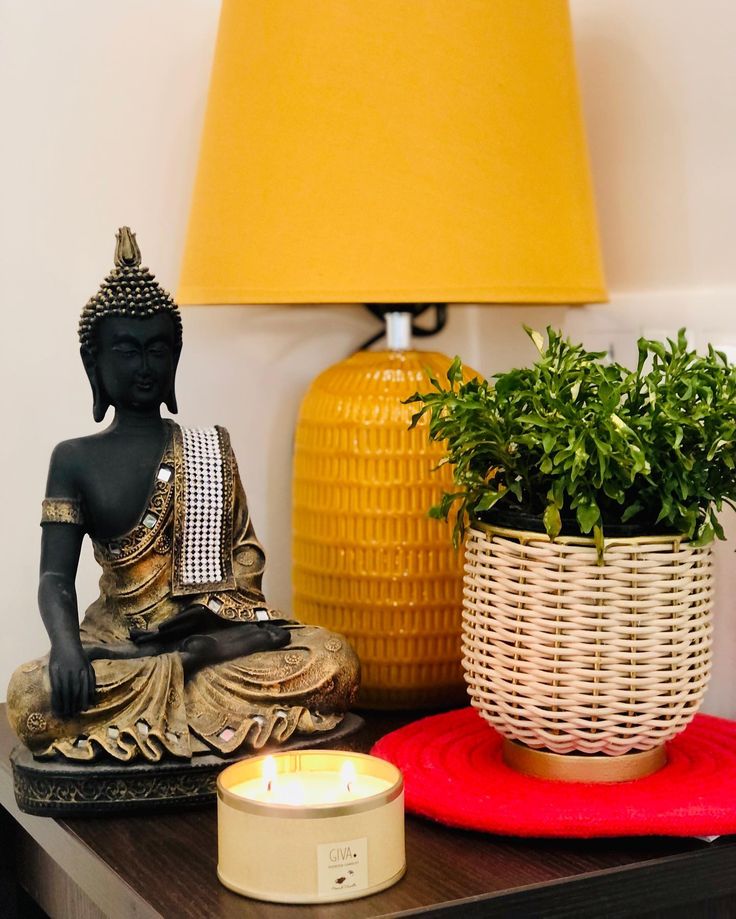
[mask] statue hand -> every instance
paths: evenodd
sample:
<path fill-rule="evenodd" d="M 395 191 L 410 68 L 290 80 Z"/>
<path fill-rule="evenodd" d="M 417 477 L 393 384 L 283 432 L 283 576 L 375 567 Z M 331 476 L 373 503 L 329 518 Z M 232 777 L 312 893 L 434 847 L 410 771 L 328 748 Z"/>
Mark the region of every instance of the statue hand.
<path fill-rule="evenodd" d="M 194 635 L 185 638 L 178 647 L 183 661 L 185 676 L 189 676 L 200 667 L 231 660 L 258 652 L 271 651 L 285 646 L 290 642 L 291 636 L 289 631 L 268 621 L 262 622 L 240 622 L 214 633 Z"/>
<path fill-rule="evenodd" d="M 49 670 L 52 693 L 51 700 L 54 713 L 65 718 L 72 717 L 91 705 L 94 699 L 96 685 L 94 669 L 80 643 L 66 642 L 52 646 L 49 661 Z"/>
<path fill-rule="evenodd" d="M 206 607 L 201 604 L 195 603 L 184 609 L 170 619 L 165 621 L 156 628 L 149 630 L 134 628 L 130 629 L 129 636 L 132 641 L 139 646 L 164 640 L 178 639 L 201 630 L 205 631 L 212 620 L 218 622 L 213 613 Z"/>
<path fill-rule="evenodd" d="M 289 644 L 291 640 L 291 635 L 290 631 L 282 627 L 282 623 L 286 622 L 286 620 L 270 620 L 254 624 L 261 632 L 268 643 L 271 649 L 275 650 L 283 647 Z"/>

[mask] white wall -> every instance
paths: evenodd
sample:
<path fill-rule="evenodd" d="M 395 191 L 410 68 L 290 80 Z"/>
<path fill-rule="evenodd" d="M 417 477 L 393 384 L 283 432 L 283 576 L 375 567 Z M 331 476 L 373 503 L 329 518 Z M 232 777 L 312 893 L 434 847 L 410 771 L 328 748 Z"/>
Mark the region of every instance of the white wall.
<path fill-rule="evenodd" d="M 49 453 L 56 441 L 93 430 L 90 397 L 77 353 L 76 322 L 81 308 L 111 266 L 114 229 L 127 222 L 137 231 L 145 260 L 166 287 L 176 287 L 219 6 L 215 0 L 0 0 L 0 109 L 3 113 L 0 153 L 0 302 L 4 314 L 0 353 L 5 434 L 0 444 L 5 523 L 0 536 L 4 594 L 0 664 L 0 694 L 14 665 L 47 649 L 35 602 L 39 535 L 37 524 Z M 449 329 L 432 344 L 489 374 L 532 356 L 519 324 L 562 324 L 594 346 L 613 344 L 618 358 L 627 356 L 639 331 L 670 331 L 686 321 L 696 340 L 736 344 L 736 326 L 730 317 L 736 294 L 736 261 L 731 254 L 736 206 L 734 107 L 736 9 L 726 0 L 571 0 L 612 304 L 566 313 L 563 309 L 456 308 Z M 289 608 L 290 454 L 293 424 L 301 394 L 317 371 L 341 358 L 372 332 L 375 323 L 357 308 L 244 310 L 214 307 L 185 309 L 185 346 L 178 383 L 182 422 L 224 424 L 230 429 L 261 538 L 271 554 L 266 589 L 273 602 Z M 731 546 L 718 547 L 719 575 L 717 667 L 707 708 L 736 717 L 736 629 L 730 597 L 736 587 Z M 95 596 L 96 567 L 87 552 L 78 578 L 81 607 Z"/>

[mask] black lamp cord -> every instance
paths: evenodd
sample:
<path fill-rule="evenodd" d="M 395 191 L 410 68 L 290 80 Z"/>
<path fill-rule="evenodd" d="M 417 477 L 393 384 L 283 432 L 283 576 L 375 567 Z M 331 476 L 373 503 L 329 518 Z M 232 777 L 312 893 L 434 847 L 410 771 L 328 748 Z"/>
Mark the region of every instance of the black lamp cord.
<path fill-rule="evenodd" d="M 365 350 L 385 336 L 386 330 L 384 318 L 387 312 L 410 312 L 415 319 L 431 309 L 435 310 L 435 320 L 433 326 L 419 326 L 413 320 L 411 328 L 413 336 L 421 338 L 430 336 L 439 333 L 445 327 L 447 320 L 447 304 L 365 304 L 365 308 L 382 321 L 383 325 L 380 331 L 373 335 L 357 348 L 355 352 Z"/>

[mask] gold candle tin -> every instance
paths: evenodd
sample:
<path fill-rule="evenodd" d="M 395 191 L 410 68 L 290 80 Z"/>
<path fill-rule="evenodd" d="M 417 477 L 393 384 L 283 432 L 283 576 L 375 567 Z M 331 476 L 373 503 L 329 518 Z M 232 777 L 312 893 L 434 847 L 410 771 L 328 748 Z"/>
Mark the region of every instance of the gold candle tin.
<path fill-rule="evenodd" d="M 218 878 L 226 887 L 238 893 L 261 900 L 285 903 L 320 903 L 354 899 L 385 889 L 400 879 L 405 871 L 403 776 L 395 766 L 375 757 L 343 751 L 307 750 L 254 757 L 232 765 L 221 772 L 217 780 L 218 816 Z M 361 775 L 382 786 L 379 792 L 333 803 L 272 803 L 262 790 L 255 799 L 237 791 L 245 783 L 264 782 L 264 761 L 269 758 L 276 777 L 334 773 L 336 790 L 346 762 L 350 762 L 360 785 Z"/>

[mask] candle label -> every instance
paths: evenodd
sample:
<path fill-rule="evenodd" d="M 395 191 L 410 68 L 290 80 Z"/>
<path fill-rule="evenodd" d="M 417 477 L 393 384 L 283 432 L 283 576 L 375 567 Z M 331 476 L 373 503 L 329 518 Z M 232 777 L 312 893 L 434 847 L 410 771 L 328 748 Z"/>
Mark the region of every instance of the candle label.
<path fill-rule="evenodd" d="M 319 895 L 368 889 L 368 843 L 367 836 L 353 840 L 317 845 L 318 881 Z"/>

